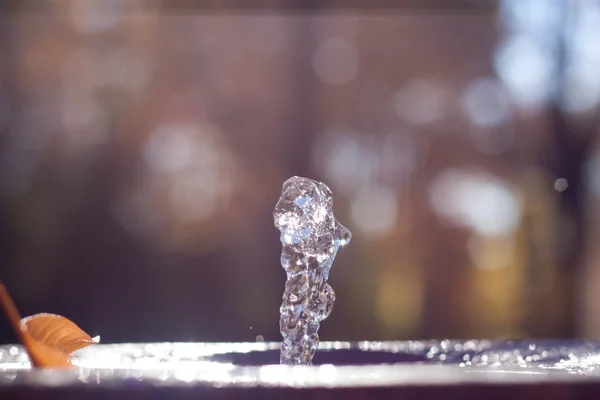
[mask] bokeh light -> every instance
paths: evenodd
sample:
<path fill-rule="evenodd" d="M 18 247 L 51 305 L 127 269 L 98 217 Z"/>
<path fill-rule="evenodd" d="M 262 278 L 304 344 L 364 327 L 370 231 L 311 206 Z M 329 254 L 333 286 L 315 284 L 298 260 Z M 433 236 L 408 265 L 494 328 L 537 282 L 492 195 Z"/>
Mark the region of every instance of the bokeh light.
<path fill-rule="evenodd" d="M 390 233 L 395 228 L 397 217 L 397 204 L 398 200 L 395 192 L 384 186 L 365 186 L 358 191 L 352 200 L 351 209 L 352 220 L 356 226 L 365 232 L 371 237 L 380 237 Z"/>
<path fill-rule="evenodd" d="M 524 107 L 538 107 L 546 103 L 554 93 L 553 82 L 553 76 L 555 67 L 553 63 L 553 55 L 528 36 L 515 34 L 506 38 L 497 51 L 494 60 L 497 72 L 507 87 L 513 101 Z"/>
<path fill-rule="evenodd" d="M 357 74 L 359 69 L 359 55 L 355 47 L 347 41 L 341 38 L 336 37 L 332 37 L 323 40 L 316 49 L 312 59 L 313 66 L 315 73 L 320 80 L 324 83 L 332 85 L 343 85 L 353 80 Z"/>
<path fill-rule="evenodd" d="M 471 82 L 466 88 L 461 98 L 461 106 L 471 122 L 478 127 L 494 127 L 504 123 L 510 118 L 510 104 L 505 92 L 504 87 L 498 83 L 495 79 L 487 78 L 481 78 Z"/>
<path fill-rule="evenodd" d="M 505 181 L 486 172 L 451 169 L 447 169 L 439 174 L 432 183 L 429 192 L 429 200 L 436 213 L 454 223 L 468 228 L 480 235 L 498 236 L 507 235 L 513 232 L 518 226 L 522 217 L 522 202 L 519 196 L 519 192 Z"/>
<path fill-rule="evenodd" d="M 439 86 L 432 82 L 422 78 L 417 78 L 404 83 L 395 96 L 395 106 L 397 114 L 400 118 L 408 123 L 416 126 L 429 124 L 441 118 L 444 113 L 444 92 Z"/>
<path fill-rule="evenodd" d="M 135 234 L 144 237 L 156 238 L 168 243 L 175 237 L 183 235 L 180 239 L 187 245 L 195 241 L 194 234 L 200 233 L 192 227 L 213 217 L 221 210 L 226 210 L 233 193 L 236 177 L 236 164 L 232 155 L 225 145 L 220 141 L 217 129 L 206 123 L 166 123 L 155 128 L 146 141 L 143 148 L 144 164 L 142 177 L 134 188 L 123 192 L 123 197 L 114 208 L 117 219 Z M 184 228 L 184 233 L 176 233 Z"/>

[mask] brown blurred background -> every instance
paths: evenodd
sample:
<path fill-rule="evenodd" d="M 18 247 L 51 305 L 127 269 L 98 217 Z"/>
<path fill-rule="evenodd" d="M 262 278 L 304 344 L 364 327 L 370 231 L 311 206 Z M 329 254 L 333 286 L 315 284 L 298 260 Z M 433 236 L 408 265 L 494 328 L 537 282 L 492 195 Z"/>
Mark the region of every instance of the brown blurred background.
<path fill-rule="evenodd" d="M 522 0 L 498 1 L 408 2 L 386 7 L 353 6 L 342 9 L 315 2 L 313 7 L 262 6 L 246 9 L 214 2 L 209 6 L 180 6 L 158 1 L 23 1 L 0 14 L 0 279 L 6 283 L 23 315 L 49 311 L 69 317 L 93 336 L 99 334 L 104 342 L 145 341 L 230 341 L 279 340 L 278 313 L 285 276 L 279 264 L 280 242 L 271 217 L 284 180 L 295 174 L 324 181 L 334 190 L 336 217 L 353 231 L 353 243 L 339 254 L 329 279 L 338 296 L 332 315 L 321 327 L 321 340 L 511 337 L 600 337 L 600 253 L 595 245 L 600 233 L 600 162 L 597 134 L 600 124 L 600 1 Z M 2 317 L 0 340 L 16 340 Z"/>

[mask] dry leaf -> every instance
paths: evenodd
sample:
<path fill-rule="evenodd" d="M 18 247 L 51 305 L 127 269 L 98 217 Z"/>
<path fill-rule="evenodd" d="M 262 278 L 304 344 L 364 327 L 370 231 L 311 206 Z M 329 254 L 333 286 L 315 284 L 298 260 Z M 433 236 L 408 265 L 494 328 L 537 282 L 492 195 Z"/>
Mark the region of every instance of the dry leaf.
<path fill-rule="evenodd" d="M 58 315 L 45 313 L 34 315 L 21 320 L 21 329 L 26 332 L 35 340 L 60 352 L 68 355 L 77 350 L 96 343 L 90 336 L 78 327 L 75 323 L 64 317 Z"/>
<path fill-rule="evenodd" d="M 47 368 L 70 367 L 71 365 L 68 355 L 44 344 L 34 339 L 29 334 L 24 334 L 22 342 L 26 348 L 33 366 Z"/>
<path fill-rule="evenodd" d="M 76 350 L 97 342 L 79 328 L 75 323 L 61 316 L 50 314 L 38 314 L 22 320 L 16 307 L 4 285 L 0 281 L 0 303 L 16 335 L 27 350 L 32 364 L 37 367 L 70 367 L 69 354 Z"/>

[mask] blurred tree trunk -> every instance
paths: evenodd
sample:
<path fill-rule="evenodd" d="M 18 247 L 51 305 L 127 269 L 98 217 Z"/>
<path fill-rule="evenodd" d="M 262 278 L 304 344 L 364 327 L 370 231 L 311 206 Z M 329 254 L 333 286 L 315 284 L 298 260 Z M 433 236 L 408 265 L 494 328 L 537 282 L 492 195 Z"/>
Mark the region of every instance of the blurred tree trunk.
<path fill-rule="evenodd" d="M 557 92 L 550 111 L 550 120 L 552 129 L 553 147 L 550 157 L 544 163 L 553 174 L 554 179 L 565 178 L 568 184 L 567 190 L 558 193 L 557 234 L 556 257 L 559 267 L 564 273 L 560 275 L 564 280 L 556 284 L 564 285 L 566 303 L 564 309 L 564 329 L 559 335 L 565 337 L 573 337 L 578 335 L 578 303 L 579 293 L 577 285 L 577 276 L 581 274 L 585 250 L 585 234 L 586 230 L 584 168 L 589 156 L 593 143 L 593 134 L 597 121 L 587 121 L 575 124 L 565 113 L 560 104 L 560 100 L 564 98 L 567 81 L 565 72 L 568 50 L 566 36 L 572 21 L 582 9 L 570 7 L 565 3 L 561 15 L 562 20 L 557 31 L 557 70 L 556 74 Z"/>
<path fill-rule="evenodd" d="M 311 62 L 316 43 L 311 33 L 311 26 L 314 18 L 312 12 L 304 16 L 290 19 L 290 28 L 291 32 L 289 45 L 290 59 L 290 75 L 291 79 L 290 86 L 289 122 L 288 131 L 284 133 L 287 139 L 284 150 L 288 157 L 288 175 L 311 176 L 310 159 L 311 147 L 315 136 L 317 127 L 315 78 Z M 306 11 L 314 11 L 313 8 Z"/>
<path fill-rule="evenodd" d="M 12 109 L 16 100 L 15 95 L 13 74 L 14 66 L 14 46 L 13 27 L 14 21 L 7 12 L 0 16 L 0 158 L 0 165 L 4 166 L 6 162 L 2 156 L 6 147 L 11 123 Z M 9 266 L 12 264 L 14 255 L 14 234 L 10 219 L 9 200 L 2 196 L 0 200 L 0 266 L 0 280 L 4 280 L 11 287 L 9 274 L 11 270 Z M 16 340 L 8 324 L 1 322 L 5 319 L 0 316 L 0 343 L 12 342 Z M 8 174 L 2 174 L 2 180 L 7 179 Z M 1 181 L 0 187 L 4 186 L 5 182 Z"/>

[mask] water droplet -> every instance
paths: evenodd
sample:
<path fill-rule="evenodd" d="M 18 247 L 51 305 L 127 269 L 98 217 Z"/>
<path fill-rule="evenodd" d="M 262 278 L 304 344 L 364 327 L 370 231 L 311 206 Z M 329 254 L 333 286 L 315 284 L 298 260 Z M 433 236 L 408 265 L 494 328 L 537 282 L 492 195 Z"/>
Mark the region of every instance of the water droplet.
<path fill-rule="evenodd" d="M 560 192 L 564 192 L 568 187 L 568 183 L 566 179 L 564 178 L 560 178 L 555 181 L 554 186 L 555 190 L 559 191 Z"/>

